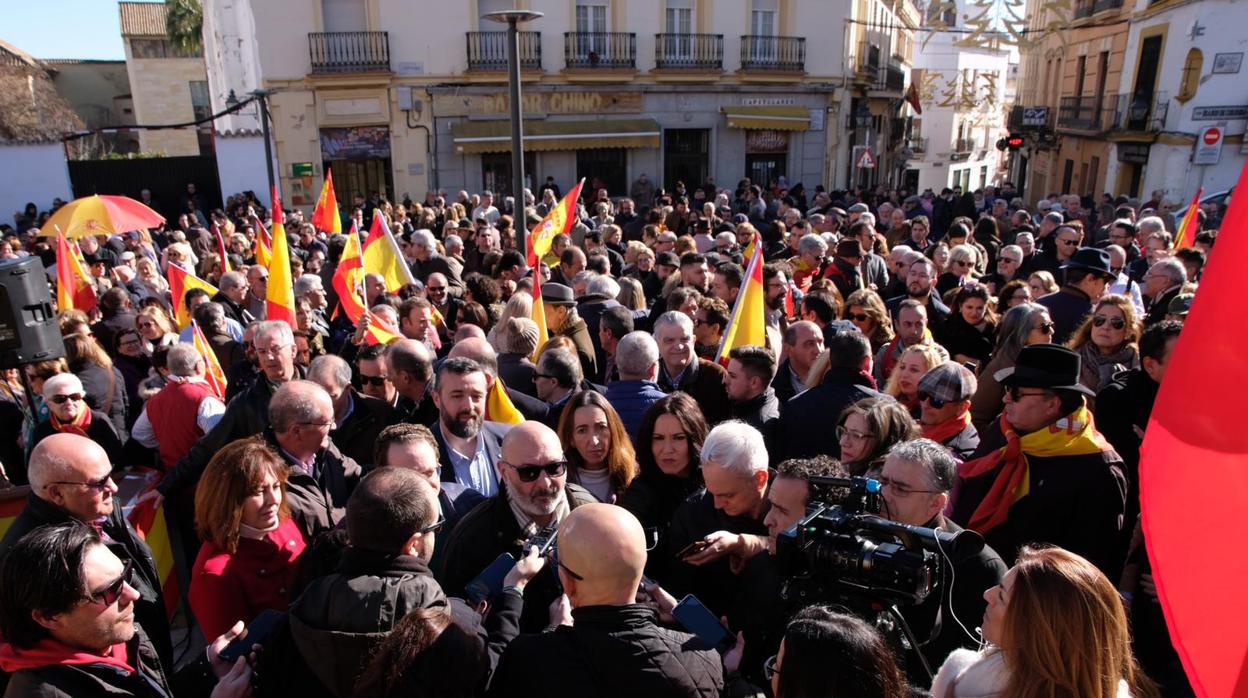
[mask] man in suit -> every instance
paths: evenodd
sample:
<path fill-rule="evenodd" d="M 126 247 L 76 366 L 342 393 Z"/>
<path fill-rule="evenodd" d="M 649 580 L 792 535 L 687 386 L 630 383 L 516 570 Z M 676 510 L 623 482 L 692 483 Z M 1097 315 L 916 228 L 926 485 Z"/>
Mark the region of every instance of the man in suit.
<path fill-rule="evenodd" d="M 432 430 L 438 442 L 442 481 L 458 483 L 489 497 L 498 494 L 496 464 L 501 454 L 501 441 L 511 425 L 485 421 L 485 409 L 491 381 L 480 364 L 470 358 L 449 356 L 439 367 L 432 396 L 438 411 L 438 418 Z"/>

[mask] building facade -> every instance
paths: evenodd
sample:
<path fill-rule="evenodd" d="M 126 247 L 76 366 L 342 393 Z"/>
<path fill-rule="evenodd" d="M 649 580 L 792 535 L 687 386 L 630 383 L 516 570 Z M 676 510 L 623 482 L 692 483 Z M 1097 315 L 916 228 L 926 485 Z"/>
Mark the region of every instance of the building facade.
<path fill-rule="evenodd" d="M 172 48 L 165 29 L 166 8 L 163 3 L 137 2 L 119 2 L 121 28 L 135 121 L 142 126 L 191 122 L 209 115 L 208 83 L 202 55 L 181 55 Z M 207 126 L 199 129 L 142 130 L 139 134 L 140 149 L 145 152 L 169 156 L 192 156 L 212 153 L 212 128 Z"/>

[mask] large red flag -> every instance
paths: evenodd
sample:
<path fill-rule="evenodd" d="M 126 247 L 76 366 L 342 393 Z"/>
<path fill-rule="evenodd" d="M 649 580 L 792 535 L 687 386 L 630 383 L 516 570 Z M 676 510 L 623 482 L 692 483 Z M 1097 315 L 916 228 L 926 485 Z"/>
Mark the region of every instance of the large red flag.
<path fill-rule="evenodd" d="M 282 320 L 288 323 L 294 331 L 298 329 L 295 308 L 292 273 L 290 263 L 289 245 L 284 227 L 283 214 L 275 186 L 272 195 L 273 206 L 271 235 L 272 239 L 271 257 L 268 265 L 269 277 L 266 299 L 266 319 L 270 321 Z"/>
<path fill-rule="evenodd" d="M 1141 499 L 1143 528 L 1159 597 L 1174 644 L 1197 696 L 1248 696 L 1248 596 L 1242 592 L 1248 575 L 1248 557 L 1237 548 L 1248 528 L 1243 512 L 1248 509 L 1248 431 L 1242 427 L 1239 396 L 1235 390 L 1217 390 L 1209 381 L 1214 376 L 1219 386 L 1248 385 L 1248 365 L 1241 350 L 1248 341 L 1248 324 L 1227 320 L 1238 317 L 1242 308 L 1242 262 L 1248 255 L 1248 196 L 1235 197 L 1220 228 L 1219 247 L 1210 256 L 1193 306 L 1168 364 L 1141 450 Z M 1239 177 L 1238 191 L 1246 191 L 1248 170 L 1246 166 Z"/>
<path fill-rule="evenodd" d="M 570 232 L 576 220 L 577 204 L 584 181 L 583 177 L 560 201 L 557 205 L 551 208 L 539 224 L 533 229 L 528 237 L 528 265 L 535 269 L 539 261 L 548 254 L 556 236 Z M 522 225 L 523 221 L 517 221 L 517 225 Z"/>
<path fill-rule="evenodd" d="M 80 258 L 64 235 L 58 229 L 57 234 L 56 261 L 57 271 L 57 306 L 60 311 L 68 310 L 72 308 L 88 312 L 96 306 L 97 300 L 95 288 Z"/>

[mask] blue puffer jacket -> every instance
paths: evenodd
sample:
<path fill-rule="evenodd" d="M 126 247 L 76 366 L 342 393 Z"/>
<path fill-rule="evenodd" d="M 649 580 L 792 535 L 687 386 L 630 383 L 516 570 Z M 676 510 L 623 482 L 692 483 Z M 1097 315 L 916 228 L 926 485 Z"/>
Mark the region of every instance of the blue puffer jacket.
<path fill-rule="evenodd" d="M 642 420 L 649 407 L 666 395 L 655 382 L 639 380 L 618 380 L 607 385 L 606 396 L 609 403 L 615 408 L 634 443 Z"/>

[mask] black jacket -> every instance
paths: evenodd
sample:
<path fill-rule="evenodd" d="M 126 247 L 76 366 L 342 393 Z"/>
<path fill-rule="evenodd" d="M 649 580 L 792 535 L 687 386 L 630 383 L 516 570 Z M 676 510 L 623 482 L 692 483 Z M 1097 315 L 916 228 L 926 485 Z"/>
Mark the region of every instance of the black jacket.
<path fill-rule="evenodd" d="M 124 378 L 116 366 L 107 368 L 91 362 L 84 361 L 71 365 L 70 369 L 83 383 L 86 403 L 91 409 L 101 411 L 112 424 L 122 444 L 128 439 L 128 427 L 126 421 L 128 406 L 128 395 L 127 386 Z"/>
<path fill-rule="evenodd" d="M 637 518 L 649 536 L 653 533 L 660 547 L 654 549 L 659 552 L 665 544 L 675 512 L 683 502 L 703 487 L 700 469 L 696 467 L 691 468 L 691 478 L 679 478 L 664 474 L 656 467 L 647 470 L 643 465 L 643 472 L 631 482 L 628 488 L 616 503 L 629 511 Z M 657 554 L 647 557 L 647 574 L 653 577 L 661 575 L 662 562 Z"/>
<path fill-rule="evenodd" d="M 776 375 L 771 384 L 771 386 L 778 401 L 782 413 L 788 402 L 802 390 L 793 386 L 793 381 L 794 375 L 791 366 L 790 359 L 786 358 L 779 366 Z"/>
<path fill-rule="evenodd" d="M 1076 288 L 1069 286 L 1062 286 L 1058 291 L 1041 297 L 1034 302 L 1047 308 L 1055 328 L 1052 342 L 1058 344 L 1064 344 L 1093 309 L 1093 303 L 1087 294 Z"/>
<path fill-rule="evenodd" d="M 387 426 L 397 423 L 398 419 L 394 409 L 385 401 L 358 393 L 352 388 L 348 388 L 352 391 L 353 410 L 341 424 L 330 433 L 331 439 L 341 453 L 353 460 L 366 470 L 374 466 L 374 453 L 379 435 Z"/>
<path fill-rule="evenodd" d="M 656 626 L 654 612 L 639 605 L 624 606 L 590 606 L 573 609 L 574 626 L 561 626 L 552 632 L 538 635 L 523 635 L 515 639 L 503 654 L 491 683 L 490 698 L 506 698 L 512 696 L 542 696 L 548 698 L 592 696 L 625 696 L 711 698 L 719 696 L 724 685 L 720 656 L 692 635 Z"/>
<path fill-rule="evenodd" d="M 942 301 L 937 291 L 933 289 L 929 293 L 926 302 L 926 307 L 929 326 L 936 326 L 943 322 L 951 313 L 951 309 Z M 899 320 L 898 315 L 901 303 L 907 299 L 910 295 L 900 295 L 887 300 L 886 305 L 895 327 Z"/>
<path fill-rule="evenodd" d="M 1124 543 L 1129 537 L 1140 508 L 1139 497 L 1140 486 L 1139 479 L 1140 450 L 1142 442 L 1141 434 L 1145 431 L 1160 387 L 1143 369 L 1132 369 L 1115 374 L 1112 381 L 1100 390 L 1097 396 L 1094 415 L 1097 427 L 1122 458 L 1124 474 L 1128 485 L 1125 510 Z"/>
<path fill-rule="evenodd" d="M 694 398 L 701 408 L 708 424 L 713 426 L 728 418 L 729 410 L 727 394 L 724 383 L 725 369 L 719 364 L 703 359 L 694 359 L 680 376 L 678 384 L 674 383 L 661 360 L 657 382 L 661 390 L 666 393 L 682 391 Z"/>
<path fill-rule="evenodd" d="M 986 366 L 989 362 L 996 343 L 996 327 L 989 324 L 982 330 L 966 322 L 960 314 L 949 315 L 945 321 L 933 328 L 934 339 L 948 351 L 951 357 L 961 354 L 977 361 L 980 367 Z"/>
<path fill-rule="evenodd" d="M 881 396 L 866 377 L 850 370 L 833 368 L 826 375 L 823 383 L 799 394 L 788 402 L 775 431 L 775 440 L 779 453 L 772 454 L 778 461 L 793 458 L 807 458 L 822 454 L 836 458 L 840 457 L 840 447 L 834 427 L 841 412 L 847 406 L 864 398 Z"/>
<path fill-rule="evenodd" d="M 236 320 L 243 328 L 254 319 L 249 311 L 243 306 L 234 302 L 221 292 L 219 292 L 213 296 L 211 300 L 222 305 L 227 317 Z M 331 283 L 326 283 L 324 286 L 328 292 L 333 288 Z"/>
<path fill-rule="evenodd" d="M 271 428 L 265 428 L 265 438 L 271 450 L 282 458 L 289 467 L 286 492 L 288 505 L 294 518 L 309 542 L 321 533 L 335 527 L 344 519 L 347 500 L 362 476 L 362 469 L 354 460 L 343 455 L 331 441 L 327 448 L 321 449 L 315 457 L 313 473 L 309 474 L 278 445 Z"/>
<path fill-rule="evenodd" d="M 525 356 L 515 353 L 503 353 L 498 355 L 498 376 L 507 388 L 514 390 L 536 399 L 536 390 L 534 380 L 536 369 L 535 365 Z"/>
<path fill-rule="evenodd" d="M 132 674 L 123 673 L 114 665 L 104 663 L 67 665 L 51 664 L 35 668 L 22 669 L 13 673 L 4 694 L 5 698 L 84 698 L 98 696 L 116 698 L 131 696 L 138 698 L 174 698 L 174 693 L 156 652 L 139 624 L 134 636 L 126 645 L 128 658 L 137 665 L 137 672 Z M 208 683 L 201 695 L 207 695 L 212 684 Z M 194 666 L 195 671 L 205 667 Z M 181 692 L 179 698 L 189 693 Z"/>
<path fill-rule="evenodd" d="M 1151 325 L 1165 319 L 1168 314 L 1168 308 L 1171 301 L 1181 293 L 1181 287 L 1174 287 L 1159 294 L 1156 298 L 1150 301 L 1144 321 L 1145 326 Z"/>
<path fill-rule="evenodd" d="M 678 598 L 686 594 L 694 594 L 718 616 L 725 614 L 740 590 L 741 578 L 731 572 L 728 556 L 701 566 L 694 566 L 676 557 L 683 548 L 713 532 L 722 530 L 734 533 L 767 536 L 768 530 L 763 522 L 769 506 L 765 498 L 762 511 L 756 520 L 747 516 L 729 516 L 715 507 L 713 496 L 704 489 L 689 497 L 674 513 L 666 543 L 662 543 L 651 554 L 660 558 L 660 569 L 655 570 L 664 587 Z"/>
<path fill-rule="evenodd" d="M 593 377 L 598 375 L 597 355 L 594 342 L 587 323 L 584 318 L 578 317 L 566 323 L 564 327 L 557 332 L 551 332 L 552 336 L 559 335 L 570 338 L 576 345 L 578 359 L 580 360 L 583 376 Z"/>
<path fill-rule="evenodd" d="M 780 417 L 780 404 L 774 391 L 769 385 L 763 393 L 745 402 L 730 402 L 729 418 L 743 421 L 758 430 L 764 437 L 770 450 L 773 440 L 774 428 Z"/>

